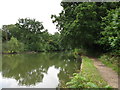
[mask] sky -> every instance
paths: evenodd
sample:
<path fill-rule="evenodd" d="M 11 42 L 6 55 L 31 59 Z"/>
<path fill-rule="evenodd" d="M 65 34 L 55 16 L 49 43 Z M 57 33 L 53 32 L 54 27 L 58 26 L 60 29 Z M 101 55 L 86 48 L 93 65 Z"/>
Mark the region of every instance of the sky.
<path fill-rule="evenodd" d="M 0 13 L 1 11 L 0 16 L 0 27 L 1 29 L 2 25 L 15 24 L 18 20 L 20 18 L 29 18 L 33 19 L 33 18 L 41 22 L 43 22 L 44 28 L 49 30 L 47 31 L 51 33 L 52 33 L 52 34 L 57 31 L 56 26 L 52 23 L 51 14 L 53 14 L 57 15 L 61 12 L 62 8 L 60 5 L 60 2 L 63 0 L 0 0 Z"/>

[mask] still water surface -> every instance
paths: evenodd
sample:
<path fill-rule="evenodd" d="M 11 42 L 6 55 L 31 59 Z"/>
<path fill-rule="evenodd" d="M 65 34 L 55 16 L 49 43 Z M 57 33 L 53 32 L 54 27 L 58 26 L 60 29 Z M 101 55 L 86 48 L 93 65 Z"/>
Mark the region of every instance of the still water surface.
<path fill-rule="evenodd" d="M 0 84 L 2 84 L 2 88 L 38 88 L 51 88 L 64 87 L 66 82 L 69 81 L 70 81 L 70 76 L 71 78 L 72 74 L 76 72 L 76 70 L 79 70 L 80 65 L 79 61 L 76 60 L 71 57 L 70 53 L 39 53 L 35 54 L 21 54 L 7 55 L 3 55 L 2 58 L 2 72 L 0 72 L 0 80 Z"/>

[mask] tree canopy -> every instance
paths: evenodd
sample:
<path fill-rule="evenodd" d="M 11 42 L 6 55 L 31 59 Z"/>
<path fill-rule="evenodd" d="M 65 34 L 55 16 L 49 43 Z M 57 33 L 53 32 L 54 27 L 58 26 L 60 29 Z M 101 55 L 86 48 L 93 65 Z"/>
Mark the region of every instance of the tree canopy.
<path fill-rule="evenodd" d="M 120 32 L 118 31 L 119 26 L 119 22 L 118 18 L 120 14 L 119 13 L 119 6 L 120 4 L 116 2 L 105 3 L 105 2 L 67 2 L 62 2 L 61 5 L 63 8 L 63 9 L 59 15 L 60 16 L 52 15 L 51 18 L 53 19 L 53 23 L 56 23 L 56 26 L 59 30 L 61 34 L 62 41 L 63 44 L 71 47 L 72 48 L 78 48 L 91 49 L 95 49 L 95 48 L 103 50 L 106 52 L 110 48 L 117 50 L 119 49 L 119 44 L 118 46 L 119 40 L 119 36 Z M 112 33 L 112 37 L 108 35 Z M 116 33 L 113 38 L 113 32 L 114 34 Z M 110 28 L 114 28 L 115 29 L 110 29 Z"/>
<path fill-rule="evenodd" d="M 12 52 L 12 51 L 17 52 L 19 52 L 19 49 L 21 44 L 17 44 L 18 42 L 25 44 L 23 45 L 21 46 L 24 46 L 24 50 L 22 51 L 48 51 L 61 50 L 62 48 L 61 49 L 59 42 L 60 44 L 59 40 L 60 36 L 59 33 L 55 33 L 54 35 L 48 33 L 48 30 L 44 29 L 44 25 L 43 27 L 42 22 L 37 21 L 34 19 L 27 18 L 23 19 L 19 19 L 17 23 L 15 24 L 7 25 L 3 25 L 2 31 L 3 35 L 2 34 L 3 46 L 3 50 L 8 50 Z M 12 47 L 9 47 L 8 43 L 10 43 L 10 46 Z M 17 45 L 16 47 L 16 43 Z M 14 50 L 15 49 L 17 50 Z"/>

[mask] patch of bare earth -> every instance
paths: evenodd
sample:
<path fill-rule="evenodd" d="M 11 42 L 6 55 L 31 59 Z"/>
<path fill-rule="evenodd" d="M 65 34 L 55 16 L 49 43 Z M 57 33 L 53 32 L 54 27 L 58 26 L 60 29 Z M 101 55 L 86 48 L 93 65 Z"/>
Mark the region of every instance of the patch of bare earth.
<path fill-rule="evenodd" d="M 92 58 L 93 62 L 94 60 L 94 65 L 98 70 L 103 78 L 108 84 L 114 88 L 118 88 L 118 74 L 110 68 L 106 66 L 100 61 L 95 58 Z"/>

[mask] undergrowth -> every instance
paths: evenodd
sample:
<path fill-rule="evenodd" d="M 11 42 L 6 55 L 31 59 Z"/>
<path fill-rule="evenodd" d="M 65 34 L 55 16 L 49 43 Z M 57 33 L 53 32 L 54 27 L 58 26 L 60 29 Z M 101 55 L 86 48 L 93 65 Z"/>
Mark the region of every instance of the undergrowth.
<path fill-rule="evenodd" d="M 83 57 L 82 70 L 80 73 L 77 73 L 73 74 L 73 76 L 70 82 L 66 82 L 68 83 L 66 84 L 68 88 L 112 88 L 112 87 L 108 85 L 106 81 L 103 80 L 103 79 L 93 64 L 93 61 L 90 59 L 86 57 Z"/>

